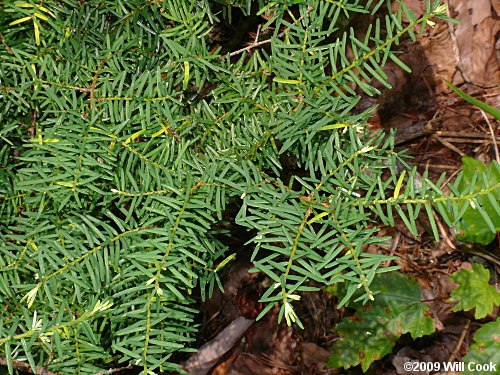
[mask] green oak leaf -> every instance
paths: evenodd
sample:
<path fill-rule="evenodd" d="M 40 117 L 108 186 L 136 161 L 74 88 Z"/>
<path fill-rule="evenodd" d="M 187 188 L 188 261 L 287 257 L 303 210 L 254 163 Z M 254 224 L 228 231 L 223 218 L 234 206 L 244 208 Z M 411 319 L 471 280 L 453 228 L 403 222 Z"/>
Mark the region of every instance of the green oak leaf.
<path fill-rule="evenodd" d="M 482 196 L 481 198 L 481 206 L 495 228 L 495 232 L 489 226 L 477 208 L 470 205 L 466 209 L 463 215 L 457 224 L 457 238 L 464 241 L 479 243 L 485 245 L 491 243 L 496 236 L 496 232 L 500 231 L 500 214 L 487 196 Z M 469 157 L 462 157 L 462 163 L 463 176 L 458 186 L 458 191 L 462 193 L 469 190 L 470 185 L 473 181 L 474 175 L 476 175 L 474 186 L 470 193 L 478 192 L 485 189 L 485 184 L 480 174 L 486 175 L 489 186 L 493 186 L 500 183 L 500 165 L 497 161 L 492 161 L 487 168 L 482 162 Z M 466 203 L 461 201 L 457 206 L 460 212 Z M 498 189 L 496 194 L 492 193 L 493 198 L 497 200 L 500 189 Z"/>
<path fill-rule="evenodd" d="M 466 364 L 464 374 L 477 374 L 477 371 L 469 371 L 467 364 L 474 362 L 476 364 L 483 364 L 490 363 L 497 364 L 497 367 L 500 366 L 500 320 L 497 319 L 495 322 L 488 323 L 486 324 L 476 331 L 474 338 L 474 344 L 471 346 L 467 355 L 463 357 L 463 360 Z M 499 369 L 497 369 L 496 375 L 499 373 Z"/>
<path fill-rule="evenodd" d="M 414 339 L 434 332 L 433 321 L 426 313 L 429 309 L 421 300 L 421 290 L 415 279 L 396 272 L 379 274 L 375 277 L 370 288 L 381 292 L 375 296 L 375 301 L 364 306 L 355 302 L 348 304 L 357 310 L 353 317 L 345 318 L 337 325 L 337 331 L 342 338 L 333 347 L 333 353 L 328 362 L 327 366 L 338 368 L 342 367 L 347 368 L 360 364 L 365 372 L 373 362 L 391 352 L 393 347 L 400 336 L 409 332 Z M 342 297 L 343 287 L 335 287 L 329 290 L 337 296 Z"/>
<path fill-rule="evenodd" d="M 451 297 L 448 301 L 458 301 L 457 305 L 453 307 L 452 311 L 458 311 L 462 310 L 467 311 L 475 308 L 475 318 L 480 319 L 493 312 L 493 305 L 500 305 L 500 294 L 493 285 L 489 285 L 490 275 L 490 271 L 479 264 L 473 264 L 471 270 L 464 269 L 450 276 L 451 280 L 460 286 L 450 293 Z"/>

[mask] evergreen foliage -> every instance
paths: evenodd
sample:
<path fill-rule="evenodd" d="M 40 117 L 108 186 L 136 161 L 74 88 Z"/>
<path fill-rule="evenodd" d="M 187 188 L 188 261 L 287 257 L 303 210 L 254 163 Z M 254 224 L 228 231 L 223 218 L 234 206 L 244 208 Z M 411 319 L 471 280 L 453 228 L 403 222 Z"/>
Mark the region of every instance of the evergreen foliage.
<path fill-rule="evenodd" d="M 459 211 L 464 210 L 461 220 L 457 224 L 456 228 L 457 232 L 457 238 L 461 240 L 487 245 L 493 241 L 496 237 L 496 233 L 500 231 L 500 216 L 498 213 L 498 204 L 499 200 L 493 197 L 491 201 L 489 199 L 482 201 L 480 208 L 478 208 L 473 204 L 464 202 L 458 205 Z M 462 159 L 462 178 L 457 187 L 459 194 L 472 188 L 472 192 L 476 191 L 480 191 L 484 189 L 484 180 L 481 178 L 477 178 L 478 172 L 488 178 L 488 185 L 493 186 L 500 183 L 500 165 L 495 159 L 486 167 L 481 161 L 465 156 Z"/>
<path fill-rule="evenodd" d="M 213 0 L 115 1 L 78 0 L 20 2 L 7 0 L 0 9 L 1 69 L 0 140 L 0 356 L 6 357 L 12 373 L 12 358 L 67 374 L 93 374 L 118 363 L 140 365 L 143 375 L 178 369 L 171 354 L 188 350 L 196 332 L 194 294 L 206 298 L 220 282 L 217 271 L 234 250 L 225 246 L 219 224 L 229 203 L 241 206 L 235 222 L 254 231 L 252 262 L 275 282 L 261 299 L 268 304 L 263 313 L 279 302 L 282 318 L 301 324 L 291 305 L 303 292 L 314 289 L 310 282 L 325 285 L 343 281 L 348 284 L 345 304 L 359 287 L 364 303 L 374 297 L 370 285 L 382 262 L 391 257 L 362 252 L 366 244 L 384 244 L 385 238 L 376 237 L 375 216 L 392 225 L 398 214 L 416 235 L 415 221 L 423 207 L 432 219 L 433 204 L 451 226 L 464 214 L 457 202 L 498 199 L 499 183 L 490 186 L 485 176 L 483 190 L 448 196 L 424 176 L 421 186 L 415 183 L 415 168 L 401 174 L 396 163 L 409 167 L 404 154 L 393 152 L 393 138 L 371 133 L 364 127 L 368 112 L 352 114 L 359 99 L 353 85 L 372 95 L 379 92 L 369 83 L 374 79 L 389 85 L 381 66 L 390 59 L 407 69 L 397 56 L 397 43 L 408 34 L 411 38 L 437 18 L 446 18 L 444 6 L 428 1 L 425 14 L 419 19 L 402 4 L 396 12 L 381 13 L 385 0 L 294 0 L 225 2 Z M 271 33 L 271 42 L 262 48 L 231 56 L 211 41 L 217 26 L 229 22 L 237 7 L 246 15 L 256 8 L 269 19 L 262 29 Z M 355 14 L 368 12 L 380 15 L 361 40 L 347 22 Z"/>

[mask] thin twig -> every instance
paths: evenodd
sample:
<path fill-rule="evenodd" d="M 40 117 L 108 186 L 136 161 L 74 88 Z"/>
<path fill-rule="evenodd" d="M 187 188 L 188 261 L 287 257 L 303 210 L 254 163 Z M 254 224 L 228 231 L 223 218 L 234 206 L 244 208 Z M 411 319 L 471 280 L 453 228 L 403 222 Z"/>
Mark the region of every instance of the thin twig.
<path fill-rule="evenodd" d="M 479 133 L 464 132 L 442 131 L 436 131 L 435 134 L 439 136 L 445 137 L 466 138 L 485 139 L 489 139 L 490 135 Z M 495 140 L 500 141 L 500 136 L 497 136 Z"/>
<path fill-rule="evenodd" d="M 479 256 L 491 262 L 497 264 L 495 265 L 500 266 L 500 257 L 493 253 L 485 250 L 481 250 L 480 248 L 476 249 L 474 247 L 470 247 L 464 246 L 465 247 L 461 247 L 460 251 L 463 252 Z"/>
<path fill-rule="evenodd" d="M 260 24 L 258 27 L 257 33 L 257 37 L 255 40 L 255 42 L 248 46 L 238 50 L 230 53 L 229 56 L 232 57 L 239 54 L 257 47 L 270 43 L 272 40 L 272 38 L 258 42 L 258 38 L 260 31 Z M 306 11 L 302 16 L 297 19 L 297 23 L 299 22 L 306 17 L 308 17 L 311 10 L 315 8 L 309 5 Z M 280 38 L 284 36 L 287 30 L 288 32 L 289 28 L 290 27 L 286 27 L 284 31 L 283 31 L 277 35 L 277 38 Z"/>
<path fill-rule="evenodd" d="M 229 54 L 231 57 L 252 49 L 269 43 L 272 41 L 272 38 L 258 42 L 255 42 L 252 44 L 239 50 L 232 52 Z M 285 35 L 285 31 L 284 31 L 277 35 L 279 36 L 276 37 L 280 38 Z"/>
<path fill-rule="evenodd" d="M 0 33 L 0 39 L 6 50 L 9 54 L 14 55 L 14 54 L 11 48 L 8 46 L 6 41 L 2 33 Z"/>
<path fill-rule="evenodd" d="M 259 41 L 261 26 L 261 24 L 259 24 L 257 29 L 256 36 L 254 42 L 255 43 L 257 43 Z"/>
<path fill-rule="evenodd" d="M 389 252 L 390 250 L 390 256 L 394 256 L 396 250 L 399 244 L 401 238 L 401 234 L 402 233 L 398 232 L 392 243 Z M 386 261 L 383 267 L 385 268 L 389 267 L 392 261 L 392 259 L 390 259 Z"/>
<path fill-rule="evenodd" d="M 432 137 L 434 139 L 438 141 L 451 150 L 456 152 L 462 156 L 466 156 L 467 155 L 455 146 L 449 142 L 442 138 L 434 134 Z"/>
<path fill-rule="evenodd" d="M 111 374 L 117 372 L 124 371 L 122 370 L 132 369 L 133 366 L 130 364 L 127 365 L 127 366 L 119 368 L 113 368 L 103 372 L 100 372 L 93 375 L 104 375 Z"/>
<path fill-rule="evenodd" d="M 423 136 L 429 135 L 433 133 L 437 123 L 439 122 L 439 118 L 433 117 L 430 121 L 422 121 L 411 125 L 403 130 L 396 133 L 396 137 L 394 140 L 394 145 L 399 145 Z"/>
<path fill-rule="evenodd" d="M 34 373 L 29 363 L 28 363 L 14 359 L 12 359 L 12 366 L 14 369 L 22 371 L 30 374 L 34 374 Z M 36 373 L 39 375 L 58 375 L 48 370 L 44 367 L 38 366 L 36 366 Z M 6 357 L 0 357 L 0 365 L 7 366 L 8 366 L 8 362 Z"/>
<path fill-rule="evenodd" d="M 415 163 L 412 165 L 423 167 L 430 169 L 438 169 L 453 170 L 460 169 L 460 167 L 459 166 L 440 164 L 431 164 L 428 162 L 424 163 Z"/>
<path fill-rule="evenodd" d="M 482 109 L 480 109 L 481 113 L 483 116 L 488 125 L 490 132 L 493 145 L 497 162 L 499 162 L 500 164 L 500 158 L 499 154 L 498 147 L 495 134 L 492 126 L 486 115 Z"/>
<path fill-rule="evenodd" d="M 90 96 L 90 109 L 94 108 L 93 107 L 94 99 L 94 92 L 97 86 L 97 84 L 98 76 L 101 70 L 111 56 L 110 56 L 102 60 L 101 60 L 101 61 L 98 67 L 95 71 L 91 87 Z"/>
<path fill-rule="evenodd" d="M 446 181 L 444 181 L 440 187 L 440 188 L 442 191 L 444 187 L 448 185 L 448 184 L 462 169 L 461 167 L 457 167 L 457 169 L 450 175 Z"/>
<path fill-rule="evenodd" d="M 449 357 L 448 362 L 453 362 L 459 352 L 469 328 L 471 321 L 472 320 L 467 320 L 460 337 L 454 350 L 451 356 Z"/>
<path fill-rule="evenodd" d="M 457 138 L 449 137 L 445 139 L 449 142 L 460 143 L 468 143 L 483 144 L 487 144 L 491 142 L 491 140 L 489 139 L 477 139 Z"/>

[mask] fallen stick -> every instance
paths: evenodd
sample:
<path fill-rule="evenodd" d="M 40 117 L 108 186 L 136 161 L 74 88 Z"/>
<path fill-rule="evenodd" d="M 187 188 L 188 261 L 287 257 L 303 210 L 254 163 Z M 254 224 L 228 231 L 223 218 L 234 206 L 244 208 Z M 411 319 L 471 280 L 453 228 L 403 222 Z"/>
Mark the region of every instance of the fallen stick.
<path fill-rule="evenodd" d="M 14 359 L 12 359 L 12 366 L 14 369 L 22 371 L 30 374 L 34 374 L 34 373 L 29 363 L 28 363 Z M 36 373 L 39 375 L 58 375 L 48 370 L 44 367 L 38 366 L 36 366 Z M 6 357 L 0 357 L 0 365 L 7 366 L 8 368 L 8 362 Z"/>

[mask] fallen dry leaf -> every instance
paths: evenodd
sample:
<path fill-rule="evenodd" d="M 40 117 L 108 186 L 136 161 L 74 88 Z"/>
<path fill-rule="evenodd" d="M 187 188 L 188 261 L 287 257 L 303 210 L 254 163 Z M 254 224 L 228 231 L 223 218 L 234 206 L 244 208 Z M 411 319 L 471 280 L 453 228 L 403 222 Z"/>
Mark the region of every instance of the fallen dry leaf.
<path fill-rule="evenodd" d="M 500 24 L 494 17 L 493 12 L 492 2 L 485 0 L 481 1 L 473 0 L 449 0 L 450 10 L 453 16 L 461 22 L 461 24 L 455 24 L 451 27 L 458 49 L 456 58 L 458 67 L 466 81 L 482 87 L 490 87 L 498 85 L 500 81 L 499 61 L 496 46 Z"/>

